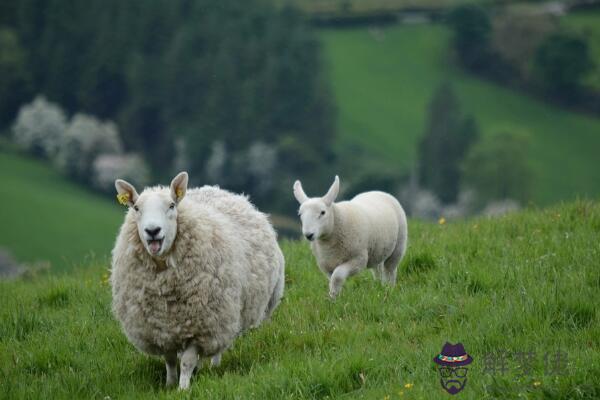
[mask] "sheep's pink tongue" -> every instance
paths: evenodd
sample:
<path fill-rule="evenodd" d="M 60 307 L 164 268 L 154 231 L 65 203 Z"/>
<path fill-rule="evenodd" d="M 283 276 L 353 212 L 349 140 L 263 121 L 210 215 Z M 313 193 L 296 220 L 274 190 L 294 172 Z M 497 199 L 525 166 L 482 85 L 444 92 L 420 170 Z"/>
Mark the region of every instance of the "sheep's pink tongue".
<path fill-rule="evenodd" d="M 161 245 L 161 242 L 157 240 L 155 241 L 151 241 L 149 244 L 150 251 L 153 253 L 157 253 L 160 249 Z"/>

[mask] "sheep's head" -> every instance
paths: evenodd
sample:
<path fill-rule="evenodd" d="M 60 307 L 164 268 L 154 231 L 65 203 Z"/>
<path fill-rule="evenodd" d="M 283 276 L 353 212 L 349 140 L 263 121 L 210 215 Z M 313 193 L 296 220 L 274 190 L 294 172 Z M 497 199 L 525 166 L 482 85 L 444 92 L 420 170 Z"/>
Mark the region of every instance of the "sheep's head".
<path fill-rule="evenodd" d="M 300 181 L 295 182 L 293 188 L 294 195 L 300 204 L 299 213 L 302 223 L 302 231 L 304 236 L 310 241 L 318 239 L 327 236 L 333 231 L 334 219 L 332 207 L 339 191 L 339 179 L 337 175 L 334 181 L 327 193 L 322 197 L 309 198 L 304 192 Z"/>
<path fill-rule="evenodd" d="M 150 189 L 143 191 L 140 196 L 132 184 L 120 179 L 115 180 L 115 185 L 119 200 L 126 204 L 133 209 L 133 215 L 136 221 L 139 237 L 145 248 L 152 257 L 159 257 L 169 252 L 175 239 L 177 231 L 177 206 L 185 196 L 188 182 L 188 176 L 187 172 L 181 172 L 171 181 L 170 192 Z"/>

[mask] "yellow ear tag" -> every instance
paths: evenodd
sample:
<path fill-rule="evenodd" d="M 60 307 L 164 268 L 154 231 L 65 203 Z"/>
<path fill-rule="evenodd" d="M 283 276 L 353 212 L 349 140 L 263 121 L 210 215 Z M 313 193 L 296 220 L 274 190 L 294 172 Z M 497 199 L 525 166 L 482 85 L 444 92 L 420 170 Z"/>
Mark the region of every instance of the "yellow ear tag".
<path fill-rule="evenodd" d="M 128 193 L 122 193 L 117 195 L 117 199 L 119 203 L 126 206 L 128 204 L 130 196 Z"/>
<path fill-rule="evenodd" d="M 176 193 L 177 199 L 180 199 L 183 195 L 184 194 L 182 188 L 181 190 L 180 188 L 176 190 Z"/>

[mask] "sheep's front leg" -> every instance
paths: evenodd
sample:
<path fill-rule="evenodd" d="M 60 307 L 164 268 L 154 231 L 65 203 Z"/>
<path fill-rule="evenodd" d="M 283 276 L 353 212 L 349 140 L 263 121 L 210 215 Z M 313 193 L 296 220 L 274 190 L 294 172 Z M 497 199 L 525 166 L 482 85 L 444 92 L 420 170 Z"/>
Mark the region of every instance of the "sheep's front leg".
<path fill-rule="evenodd" d="M 355 274 L 364 268 L 366 263 L 366 259 L 361 258 L 357 258 L 342 264 L 335 268 L 330 278 L 329 287 L 329 295 L 333 300 L 337 297 L 341 290 L 347 278 Z"/>
<path fill-rule="evenodd" d="M 190 386 L 190 382 L 193 372 L 196 367 L 198 363 L 198 353 L 196 347 L 192 345 L 185 350 L 181 356 L 179 388 L 181 390 L 187 390 Z"/>
<path fill-rule="evenodd" d="M 171 353 L 165 355 L 166 373 L 167 373 L 166 378 L 166 385 L 167 387 L 175 385 L 177 382 L 177 353 Z"/>

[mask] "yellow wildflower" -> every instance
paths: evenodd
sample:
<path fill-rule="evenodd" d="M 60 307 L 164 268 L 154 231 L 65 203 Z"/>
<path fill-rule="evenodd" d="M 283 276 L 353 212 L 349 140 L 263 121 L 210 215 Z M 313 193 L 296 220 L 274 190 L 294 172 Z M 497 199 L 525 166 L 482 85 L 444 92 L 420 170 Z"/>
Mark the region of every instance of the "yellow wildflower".
<path fill-rule="evenodd" d="M 398 394 L 399 396 L 403 396 L 404 394 L 404 390 L 403 392 L 402 390 L 398 392 Z"/>
<path fill-rule="evenodd" d="M 440 225 L 444 225 L 446 223 L 446 219 L 443 217 L 441 217 L 438 221 L 438 222 Z"/>
<path fill-rule="evenodd" d="M 413 389 L 411 388 L 415 385 L 412 383 L 408 383 L 403 386 L 407 389 Z"/>
<path fill-rule="evenodd" d="M 533 384 L 535 387 L 539 387 L 541 384 L 541 382 L 540 381 L 537 381 L 533 382 Z"/>
<path fill-rule="evenodd" d="M 384 396 L 384 400 L 390 400 L 390 396 L 389 395 L 385 395 L 387 396 Z"/>

